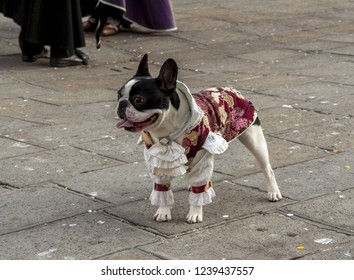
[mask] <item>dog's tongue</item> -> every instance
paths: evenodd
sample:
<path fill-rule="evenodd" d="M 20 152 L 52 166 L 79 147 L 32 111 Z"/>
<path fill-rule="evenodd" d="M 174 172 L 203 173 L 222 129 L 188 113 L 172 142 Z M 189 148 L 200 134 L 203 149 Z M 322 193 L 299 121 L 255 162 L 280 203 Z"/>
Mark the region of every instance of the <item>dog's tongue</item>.
<path fill-rule="evenodd" d="M 122 121 L 117 123 L 116 127 L 119 128 L 129 128 L 134 127 L 134 123 L 126 119 L 125 119 Z"/>

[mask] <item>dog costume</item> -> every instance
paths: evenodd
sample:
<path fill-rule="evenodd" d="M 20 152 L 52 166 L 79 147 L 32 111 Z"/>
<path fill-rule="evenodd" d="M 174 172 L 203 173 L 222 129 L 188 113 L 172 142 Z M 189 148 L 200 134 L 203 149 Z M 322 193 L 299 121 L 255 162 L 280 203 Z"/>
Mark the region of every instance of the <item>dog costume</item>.
<path fill-rule="evenodd" d="M 148 132 L 143 132 L 139 142 L 145 142 L 144 156 L 150 176 L 154 182 L 152 193 L 150 197 L 152 205 L 157 205 L 172 206 L 174 203 L 173 195 L 170 186 L 173 177 L 185 175 L 187 181 L 190 186 L 190 191 L 189 201 L 190 205 L 205 205 L 211 203 L 212 199 L 215 195 L 210 179 L 213 171 L 213 158 L 215 154 L 220 154 L 226 151 L 228 147 L 228 143 L 235 139 L 248 129 L 255 121 L 257 117 L 257 113 L 255 108 L 252 103 L 243 97 L 237 90 L 227 87 L 210 88 L 192 95 L 186 85 L 177 80 L 177 92 L 185 96 L 191 109 L 191 117 L 182 125 L 180 130 L 176 131 L 167 138 L 159 139 L 158 143 L 153 142 Z M 193 161 L 197 152 L 204 148 L 207 152 L 203 157 L 196 162 Z M 184 134 L 182 145 L 179 145 L 175 140 L 180 137 Z M 193 168 L 189 170 L 189 165 L 193 162 Z"/>

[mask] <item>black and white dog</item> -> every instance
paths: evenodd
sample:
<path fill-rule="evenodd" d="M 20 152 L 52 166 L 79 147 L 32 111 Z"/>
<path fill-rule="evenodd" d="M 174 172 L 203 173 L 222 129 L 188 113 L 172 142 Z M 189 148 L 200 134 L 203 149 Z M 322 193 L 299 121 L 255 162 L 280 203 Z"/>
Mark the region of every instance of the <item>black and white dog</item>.
<path fill-rule="evenodd" d="M 178 66 L 173 59 L 166 60 L 162 66 L 158 78 L 152 78 L 148 69 L 148 59 L 146 53 L 140 63 L 136 74 L 133 78 L 126 82 L 118 92 L 118 102 L 116 112 L 119 120 L 117 127 L 133 132 L 141 132 L 140 142 L 145 143 L 144 154 L 150 177 L 153 181 L 153 186 L 150 198 L 152 204 L 159 207 L 153 219 L 160 222 L 171 220 L 171 209 L 174 203 L 171 182 L 174 177 L 184 175 L 190 190 L 189 199 L 190 209 L 185 221 L 189 223 L 203 222 L 203 205 L 210 204 L 215 194 L 211 181 L 213 171 L 214 155 L 225 152 L 231 140 L 238 138 L 250 151 L 254 155 L 264 174 L 267 182 L 268 199 L 273 202 L 282 199 L 269 159 L 267 146 L 256 111 L 251 102 L 246 99 L 235 89 L 227 87 L 211 88 L 192 95 L 186 85 L 177 80 Z"/>

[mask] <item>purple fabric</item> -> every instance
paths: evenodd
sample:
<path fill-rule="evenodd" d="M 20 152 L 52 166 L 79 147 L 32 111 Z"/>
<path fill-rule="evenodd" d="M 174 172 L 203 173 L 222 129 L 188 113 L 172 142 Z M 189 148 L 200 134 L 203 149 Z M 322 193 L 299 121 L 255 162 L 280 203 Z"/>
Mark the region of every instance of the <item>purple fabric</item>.
<path fill-rule="evenodd" d="M 137 24 L 149 29 L 157 31 L 162 31 L 175 30 L 176 26 L 170 0 L 101 0 L 102 3 L 112 6 L 125 11 L 124 18 L 129 21 Z"/>

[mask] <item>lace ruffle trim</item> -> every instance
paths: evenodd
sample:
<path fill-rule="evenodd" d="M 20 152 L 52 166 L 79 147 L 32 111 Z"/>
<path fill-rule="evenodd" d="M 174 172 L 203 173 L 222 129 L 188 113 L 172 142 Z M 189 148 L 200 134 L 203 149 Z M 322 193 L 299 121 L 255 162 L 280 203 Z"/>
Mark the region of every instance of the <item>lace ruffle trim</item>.
<path fill-rule="evenodd" d="M 206 205 L 212 203 L 212 198 L 214 198 L 216 196 L 213 188 L 210 188 L 204 192 L 200 193 L 196 193 L 190 192 L 189 199 L 189 204 L 195 206 L 199 206 Z"/>

